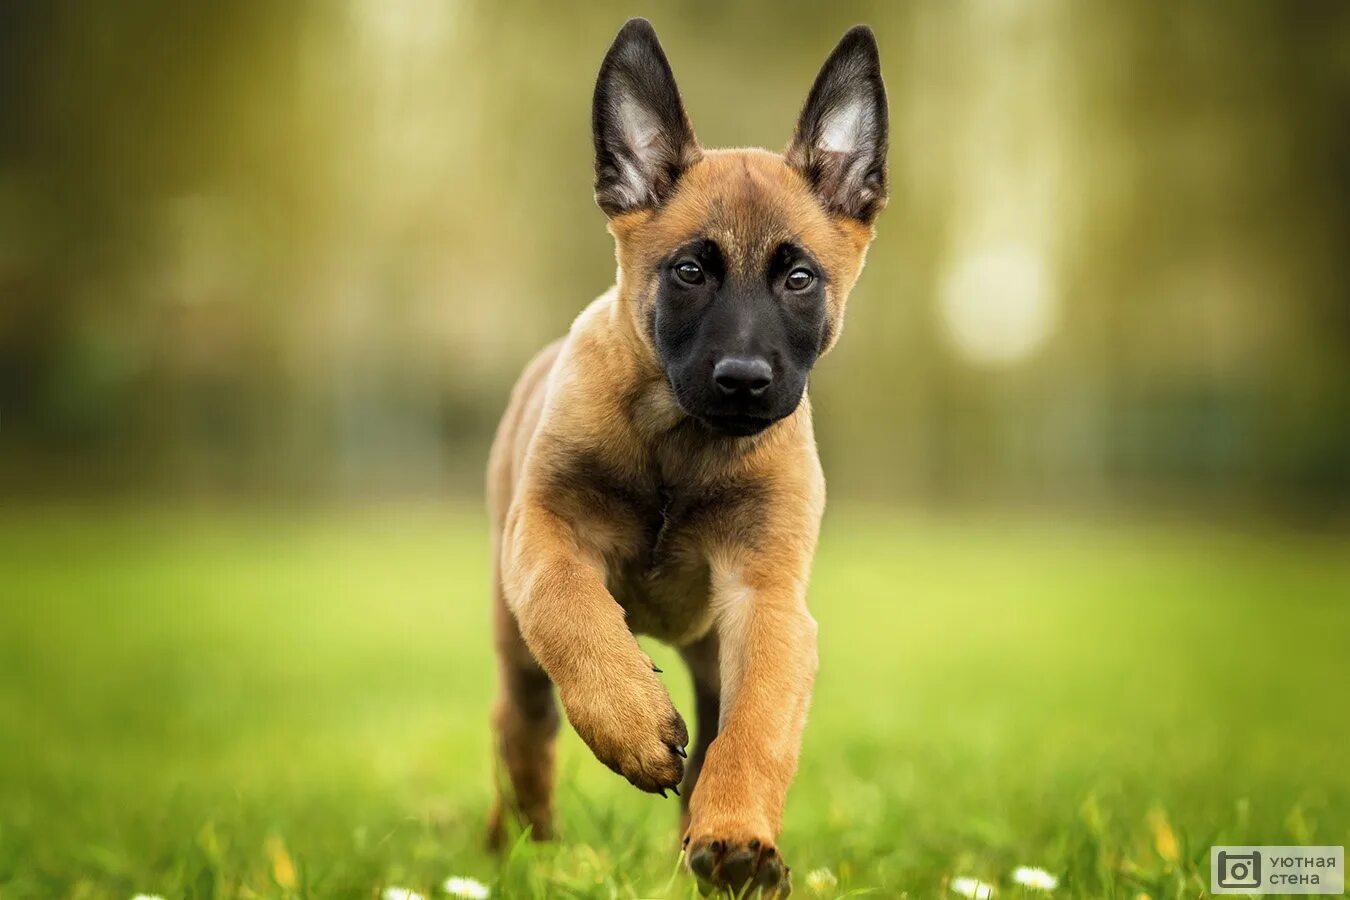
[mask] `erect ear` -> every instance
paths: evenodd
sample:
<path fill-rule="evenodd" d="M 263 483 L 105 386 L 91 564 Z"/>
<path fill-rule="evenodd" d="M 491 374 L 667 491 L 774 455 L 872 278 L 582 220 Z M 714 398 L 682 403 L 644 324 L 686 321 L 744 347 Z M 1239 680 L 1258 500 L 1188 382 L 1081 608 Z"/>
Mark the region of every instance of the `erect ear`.
<path fill-rule="evenodd" d="M 888 113 L 875 36 L 869 27 L 860 25 L 848 31 L 823 65 L 804 106 L 786 155 L 787 161 L 807 178 L 825 207 L 832 212 L 870 224 L 887 200 L 886 156 L 888 139 Z"/>
<path fill-rule="evenodd" d="M 682 172 L 699 159 L 700 150 L 682 104 L 672 71 L 651 24 L 646 19 L 632 18 L 619 31 L 601 66 L 593 100 L 593 132 L 596 154 L 596 202 L 611 217 L 628 211 L 657 206 L 668 198 Z"/>

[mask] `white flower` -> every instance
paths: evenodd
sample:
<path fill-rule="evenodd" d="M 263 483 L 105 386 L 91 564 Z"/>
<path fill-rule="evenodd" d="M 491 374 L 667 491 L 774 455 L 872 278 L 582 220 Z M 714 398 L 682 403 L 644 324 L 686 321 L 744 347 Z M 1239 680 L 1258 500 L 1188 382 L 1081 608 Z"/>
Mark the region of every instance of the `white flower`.
<path fill-rule="evenodd" d="M 399 887 L 390 887 L 385 889 L 382 895 L 382 900 L 426 900 L 423 896 L 407 888 Z"/>
<path fill-rule="evenodd" d="M 1030 888 L 1047 891 L 1055 890 L 1059 880 L 1053 875 L 1043 869 L 1036 867 L 1020 866 L 1013 873 L 1013 880 L 1019 884 Z"/>
<path fill-rule="evenodd" d="M 993 896 L 994 888 L 990 885 L 973 878 L 965 877 L 959 877 L 951 880 L 950 885 L 951 889 L 957 893 L 974 900 L 987 900 Z"/>
<path fill-rule="evenodd" d="M 452 895 L 469 900 L 486 900 L 490 894 L 489 888 L 475 879 L 462 877 L 451 877 L 445 881 L 443 887 L 446 892 Z"/>
<path fill-rule="evenodd" d="M 806 883 L 813 892 L 823 895 L 837 887 L 838 881 L 835 875 L 827 868 L 820 868 L 810 871 L 806 876 Z"/>
<path fill-rule="evenodd" d="M 165 900 L 161 895 L 153 894 L 137 894 L 131 900 Z"/>

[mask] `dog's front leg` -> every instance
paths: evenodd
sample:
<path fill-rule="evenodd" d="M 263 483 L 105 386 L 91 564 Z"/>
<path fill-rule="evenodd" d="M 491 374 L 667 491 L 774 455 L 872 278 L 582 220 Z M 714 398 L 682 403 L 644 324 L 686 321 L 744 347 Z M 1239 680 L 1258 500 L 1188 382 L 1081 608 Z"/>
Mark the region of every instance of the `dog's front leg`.
<path fill-rule="evenodd" d="M 816 624 L 805 606 L 805 578 L 766 561 L 714 567 L 714 602 L 718 617 L 722 687 L 721 730 L 709 748 L 691 803 L 689 828 L 685 837 L 689 867 L 703 882 L 738 893 L 747 883 L 764 889 L 764 896 L 785 895 L 788 889 L 788 869 L 776 847 L 787 790 L 794 774 L 817 665 Z"/>
<path fill-rule="evenodd" d="M 689 733 L 652 665 L 627 626 L 623 610 L 605 588 L 601 556 L 585 542 L 579 530 L 544 507 L 526 503 L 516 510 L 507 524 L 504 552 L 507 599 L 527 646 L 556 686 L 570 723 L 600 760 L 644 791 L 660 793 L 679 786 Z"/>

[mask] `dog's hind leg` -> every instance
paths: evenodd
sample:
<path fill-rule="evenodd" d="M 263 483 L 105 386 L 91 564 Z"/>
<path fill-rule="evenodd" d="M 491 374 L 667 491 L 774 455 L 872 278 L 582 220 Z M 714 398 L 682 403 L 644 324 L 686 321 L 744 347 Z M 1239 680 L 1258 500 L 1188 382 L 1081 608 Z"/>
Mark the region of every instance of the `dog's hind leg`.
<path fill-rule="evenodd" d="M 506 606 L 498 579 L 494 578 L 494 627 L 499 679 L 499 687 L 493 713 L 498 769 L 497 800 L 490 819 L 488 838 L 490 847 L 499 849 L 505 836 L 507 816 L 513 813 L 531 829 L 531 837 L 539 841 L 553 838 L 553 795 L 555 760 L 555 741 L 560 721 L 552 683 L 526 647 L 514 618 Z"/>
<path fill-rule="evenodd" d="M 720 674 L 718 659 L 718 639 L 714 630 L 703 638 L 679 650 L 689 669 L 693 685 L 696 710 L 696 732 L 694 745 L 690 752 L 683 781 L 681 785 L 681 818 L 680 835 L 687 833 L 689 822 L 689 801 L 692 796 L 709 746 L 718 733 L 721 701 Z"/>

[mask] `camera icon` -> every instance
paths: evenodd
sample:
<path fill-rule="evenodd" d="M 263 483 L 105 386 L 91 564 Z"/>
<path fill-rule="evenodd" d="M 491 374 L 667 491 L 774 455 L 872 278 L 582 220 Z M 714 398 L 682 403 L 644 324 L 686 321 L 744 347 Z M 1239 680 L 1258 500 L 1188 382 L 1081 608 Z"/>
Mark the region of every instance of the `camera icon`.
<path fill-rule="evenodd" d="M 1261 854 L 1257 851 L 1246 853 L 1231 853 L 1220 851 L 1217 856 L 1217 888 L 1259 888 L 1262 882 L 1261 875 Z"/>

